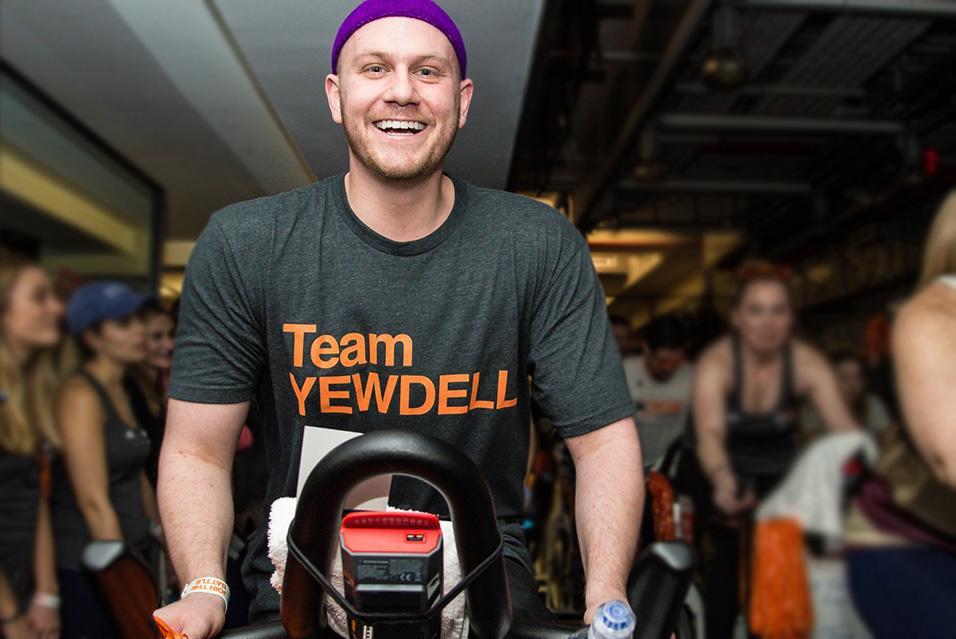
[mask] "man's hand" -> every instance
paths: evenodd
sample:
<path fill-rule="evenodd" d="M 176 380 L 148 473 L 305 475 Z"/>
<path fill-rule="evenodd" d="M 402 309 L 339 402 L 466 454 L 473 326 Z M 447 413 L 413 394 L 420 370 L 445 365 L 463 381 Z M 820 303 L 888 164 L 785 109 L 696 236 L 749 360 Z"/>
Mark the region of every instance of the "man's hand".
<path fill-rule="evenodd" d="M 154 619 L 160 629 L 164 639 L 210 639 L 219 633 L 225 623 L 225 607 L 222 599 L 218 596 L 200 592 L 196 592 L 177 602 L 154 611 Z"/>
<path fill-rule="evenodd" d="M 37 639 L 57 639 L 60 634 L 60 617 L 57 609 L 33 603 L 30 607 L 27 613 L 27 617 L 32 627 Z"/>
<path fill-rule="evenodd" d="M 720 511 L 727 515 L 735 515 L 754 507 L 756 499 L 753 493 L 749 491 L 742 497 L 738 497 L 738 483 L 734 474 L 728 469 L 719 470 L 712 478 L 714 503 Z"/>

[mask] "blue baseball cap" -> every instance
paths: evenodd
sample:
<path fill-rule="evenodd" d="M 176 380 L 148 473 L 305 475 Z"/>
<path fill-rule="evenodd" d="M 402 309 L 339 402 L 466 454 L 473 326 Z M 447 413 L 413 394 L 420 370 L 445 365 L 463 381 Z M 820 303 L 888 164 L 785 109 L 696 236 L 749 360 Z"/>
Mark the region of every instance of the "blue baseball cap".
<path fill-rule="evenodd" d="M 95 323 L 105 320 L 123 318 L 135 312 L 150 297 L 136 292 L 127 285 L 117 281 L 102 280 L 89 283 L 76 290 L 69 300 L 66 311 L 66 318 L 69 332 L 74 335 L 78 335 Z"/>

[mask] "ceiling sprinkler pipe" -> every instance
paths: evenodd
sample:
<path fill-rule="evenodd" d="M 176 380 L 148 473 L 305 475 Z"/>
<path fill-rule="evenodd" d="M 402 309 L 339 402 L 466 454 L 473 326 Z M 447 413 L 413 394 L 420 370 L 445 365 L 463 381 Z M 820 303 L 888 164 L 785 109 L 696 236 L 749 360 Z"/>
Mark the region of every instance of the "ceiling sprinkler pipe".
<path fill-rule="evenodd" d="M 663 128 L 697 131 L 726 131 L 788 133 L 826 133 L 850 135 L 899 135 L 905 130 L 902 123 L 890 120 L 844 119 L 834 118 L 798 118 L 751 115 L 741 116 L 671 112 L 662 114 L 657 121 Z"/>
<path fill-rule="evenodd" d="M 956 4 L 950 0 L 741 0 L 740 7 L 749 10 L 774 10 L 785 11 L 878 14 L 917 17 L 956 17 Z"/>

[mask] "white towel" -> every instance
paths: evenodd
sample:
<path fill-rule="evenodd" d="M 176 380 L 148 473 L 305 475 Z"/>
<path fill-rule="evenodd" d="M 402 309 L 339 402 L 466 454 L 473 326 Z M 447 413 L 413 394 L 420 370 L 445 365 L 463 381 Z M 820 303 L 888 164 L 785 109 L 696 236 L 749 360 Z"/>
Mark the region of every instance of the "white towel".
<path fill-rule="evenodd" d="M 871 436 L 861 430 L 831 434 L 817 440 L 801 455 L 782 483 L 762 503 L 755 514 L 758 520 L 782 517 L 791 517 L 797 519 L 804 531 L 820 534 L 834 540 L 842 540 L 843 530 L 842 491 L 843 485 L 842 469 L 845 462 L 860 450 L 869 461 L 876 457 L 876 446 Z"/>
<path fill-rule="evenodd" d="M 286 539 L 289 527 L 295 515 L 297 499 L 292 497 L 277 499 L 271 506 L 268 534 L 268 555 L 275 569 L 270 581 L 272 585 L 277 591 L 281 591 L 288 551 Z M 452 522 L 440 521 L 443 539 L 443 591 L 446 593 L 461 580 L 461 575 Z M 447 639 L 466 639 L 468 634 L 465 610 L 465 593 L 463 592 L 448 604 L 442 612 L 442 638 Z M 326 598 L 326 613 L 330 627 L 342 637 L 348 637 L 346 612 L 330 598 Z M 333 560 L 329 578 L 330 582 L 337 588 L 340 593 L 344 592 L 341 559 L 337 553 Z"/>

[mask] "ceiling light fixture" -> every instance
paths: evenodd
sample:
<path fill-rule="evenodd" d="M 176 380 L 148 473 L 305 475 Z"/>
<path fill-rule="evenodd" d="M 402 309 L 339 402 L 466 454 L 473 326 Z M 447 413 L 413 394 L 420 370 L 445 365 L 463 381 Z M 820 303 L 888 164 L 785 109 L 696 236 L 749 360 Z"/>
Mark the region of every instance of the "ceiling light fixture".
<path fill-rule="evenodd" d="M 748 77 L 748 70 L 740 48 L 742 28 L 742 18 L 738 8 L 724 3 L 715 10 L 712 23 L 712 42 L 711 51 L 704 63 L 702 71 L 704 81 L 715 88 L 726 89 L 735 88 L 745 83 Z"/>

